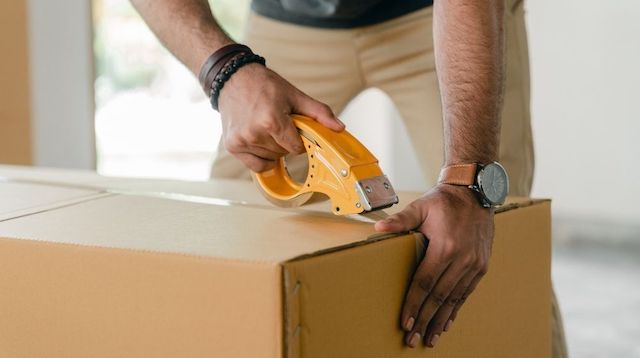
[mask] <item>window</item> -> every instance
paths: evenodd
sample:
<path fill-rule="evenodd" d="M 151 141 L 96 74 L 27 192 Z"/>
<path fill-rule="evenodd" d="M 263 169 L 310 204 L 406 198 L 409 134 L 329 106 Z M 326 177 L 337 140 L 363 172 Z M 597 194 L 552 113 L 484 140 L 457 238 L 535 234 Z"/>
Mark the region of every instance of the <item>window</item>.
<path fill-rule="evenodd" d="M 195 77 L 162 46 L 134 9 L 128 0 L 94 0 L 93 4 L 95 37 L 94 46 L 96 61 L 96 131 L 98 171 L 103 175 L 175 178 L 193 180 L 204 180 L 208 178 L 211 160 L 215 154 L 221 131 L 218 113 L 212 110 Z M 248 0 L 215 0 L 211 2 L 217 18 L 233 38 L 238 38 L 248 11 Z"/>

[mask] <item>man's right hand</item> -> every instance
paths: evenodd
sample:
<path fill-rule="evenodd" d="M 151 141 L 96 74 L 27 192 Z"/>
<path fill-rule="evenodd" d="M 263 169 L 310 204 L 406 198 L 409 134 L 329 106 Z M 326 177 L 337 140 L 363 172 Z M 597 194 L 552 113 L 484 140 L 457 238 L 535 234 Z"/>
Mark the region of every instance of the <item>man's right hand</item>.
<path fill-rule="evenodd" d="M 225 84 L 219 95 L 219 108 L 222 120 L 223 140 L 226 149 L 254 172 L 260 172 L 274 168 L 278 158 L 289 153 L 304 153 L 304 146 L 290 116 L 292 114 L 301 114 L 312 118 L 334 131 L 342 131 L 345 127 L 328 106 L 309 97 L 270 69 L 258 64 L 250 64 L 240 68 Z"/>

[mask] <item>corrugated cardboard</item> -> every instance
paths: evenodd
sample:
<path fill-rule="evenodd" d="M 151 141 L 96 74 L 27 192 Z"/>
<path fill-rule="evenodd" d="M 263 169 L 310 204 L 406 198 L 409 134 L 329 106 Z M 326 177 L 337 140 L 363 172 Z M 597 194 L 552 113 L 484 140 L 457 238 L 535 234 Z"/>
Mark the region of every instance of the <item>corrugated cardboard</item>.
<path fill-rule="evenodd" d="M 397 318 L 407 282 L 424 245 L 421 235 L 378 236 L 371 225 L 317 211 L 290 210 L 220 200 L 201 203 L 146 196 L 113 193 L 47 210 L 40 210 L 0 222 L 0 341 L 0 357 L 456 357 L 547 357 L 550 351 L 549 201 L 519 200 L 496 215 L 496 233 L 490 271 L 461 312 L 451 331 L 443 336 L 435 350 L 404 348 Z"/>

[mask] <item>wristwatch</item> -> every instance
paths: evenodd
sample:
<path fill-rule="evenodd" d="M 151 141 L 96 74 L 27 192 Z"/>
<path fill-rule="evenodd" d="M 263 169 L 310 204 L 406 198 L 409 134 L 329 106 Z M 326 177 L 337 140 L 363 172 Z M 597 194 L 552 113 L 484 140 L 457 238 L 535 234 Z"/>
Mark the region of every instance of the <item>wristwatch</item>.
<path fill-rule="evenodd" d="M 487 164 L 474 163 L 468 164 L 457 164 L 445 167 L 441 170 L 438 183 L 466 186 L 476 193 L 482 206 L 488 208 L 495 207 L 503 204 L 506 198 L 509 188 L 509 182 L 507 173 L 503 166 L 497 162 L 492 162 Z"/>

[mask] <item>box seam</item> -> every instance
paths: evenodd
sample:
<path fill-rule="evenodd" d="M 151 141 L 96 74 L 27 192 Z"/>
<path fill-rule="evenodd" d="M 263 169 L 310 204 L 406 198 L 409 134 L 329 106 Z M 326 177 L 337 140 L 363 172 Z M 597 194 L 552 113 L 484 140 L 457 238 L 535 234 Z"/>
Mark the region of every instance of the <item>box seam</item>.
<path fill-rule="evenodd" d="M 273 261 L 237 259 L 216 257 L 215 256 L 197 255 L 177 252 L 165 251 L 157 251 L 141 249 L 112 247 L 108 246 L 90 245 L 81 244 L 77 243 L 59 242 L 20 237 L 9 237 L 0 235 L 0 240 L 24 243 L 37 245 L 56 246 L 62 246 L 104 250 L 108 251 L 113 250 L 133 254 L 141 254 L 153 256 L 168 256 L 181 257 L 216 262 L 227 262 L 245 264 L 257 264 L 267 266 L 279 265 L 279 262 Z"/>

